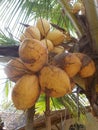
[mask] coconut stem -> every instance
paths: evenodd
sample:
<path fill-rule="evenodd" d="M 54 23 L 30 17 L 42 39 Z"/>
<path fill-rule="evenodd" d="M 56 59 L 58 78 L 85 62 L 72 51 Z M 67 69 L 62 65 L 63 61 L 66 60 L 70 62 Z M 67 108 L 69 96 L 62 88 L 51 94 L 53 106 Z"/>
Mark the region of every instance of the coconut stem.
<path fill-rule="evenodd" d="M 46 130 L 51 130 L 51 123 L 50 110 L 50 97 L 48 91 L 46 91 L 46 99 L 45 97 L 46 101 L 46 109 L 45 113 L 46 123 Z"/>
<path fill-rule="evenodd" d="M 33 123 L 34 119 L 35 110 L 35 106 L 33 106 L 27 110 L 26 117 L 26 123 L 25 130 L 35 130 L 34 127 Z"/>

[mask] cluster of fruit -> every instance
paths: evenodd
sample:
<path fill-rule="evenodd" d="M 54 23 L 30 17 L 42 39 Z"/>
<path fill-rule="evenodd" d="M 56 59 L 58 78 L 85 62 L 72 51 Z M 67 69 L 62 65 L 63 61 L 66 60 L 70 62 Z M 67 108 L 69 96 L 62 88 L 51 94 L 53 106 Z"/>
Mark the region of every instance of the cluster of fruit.
<path fill-rule="evenodd" d="M 66 94 L 70 93 L 75 85 L 74 77 L 78 74 L 83 78 L 88 77 L 93 75 L 95 71 L 95 66 L 93 60 L 86 55 L 81 53 L 66 53 L 64 49 L 60 44 L 65 40 L 66 40 L 66 35 L 62 32 L 56 29 L 52 30 L 50 28 L 50 24 L 47 20 L 43 19 L 39 19 L 36 24 L 36 26 L 31 26 L 27 27 L 24 33 L 20 39 L 21 40 L 19 48 L 19 58 L 15 58 L 10 60 L 6 66 L 5 68 L 5 72 L 8 77 L 11 81 L 15 82 L 15 85 L 12 92 L 12 99 L 15 106 L 18 109 L 24 110 L 29 108 L 35 104 L 37 100 L 41 93 L 45 93 L 49 95 L 47 96 L 54 97 L 60 97 L 65 95 Z M 52 59 L 52 63 L 48 56 L 52 53 L 54 53 L 57 55 L 53 55 Z M 60 47 L 61 51 L 58 51 L 57 47 Z"/>

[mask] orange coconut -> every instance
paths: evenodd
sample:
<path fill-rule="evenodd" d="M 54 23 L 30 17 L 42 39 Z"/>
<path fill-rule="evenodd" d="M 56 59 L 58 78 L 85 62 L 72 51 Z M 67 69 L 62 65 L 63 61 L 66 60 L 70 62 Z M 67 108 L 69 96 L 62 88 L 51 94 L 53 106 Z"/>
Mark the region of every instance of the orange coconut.
<path fill-rule="evenodd" d="M 9 79 L 14 82 L 15 82 L 21 77 L 25 74 L 28 73 L 30 73 L 24 64 L 21 60 L 22 59 L 16 58 L 12 59 L 7 63 L 7 64 L 4 69 L 5 72 L 8 78 Z"/>
<path fill-rule="evenodd" d="M 17 81 L 12 91 L 12 100 L 16 108 L 20 110 L 25 110 L 33 106 L 37 100 L 39 96 L 40 92 L 40 90 L 37 76 L 33 75 L 24 75 L 23 77 L 18 80 L 18 83 Z"/>
<path fill-rule="evenodd" d="M 65 70 L 66 72 L 69 76 L 69 77 L 73 77 L 74 76 L 80 71 L 81 67 L 81 65 L 82 65 L 80 60 L 77 56 L 72 53 L 64 53 L 66 52 L 62 53 L 54 57 L 54 64 L 55 64 Z"/>
<path fill-rule="evenodd" d="M 40 72 L 39 79 L 41 88 L 45 93 L 48 92 L 48 95 L 52 97 L 59 97 L 63 96 L 69 92 L 71 88 L 70 80 L 67 74 L 66 73 L 66 72 L 59 68 L 51 65 L 43 67 L 41 71 Z"/>
<path fill-rule="evenodd" d="M 48 50 L 48 51 L 52 51 L 54 47 L 53 43 L 49 40 L 48 39 L 44 39 L 40 41 L 45 45 Z"/>
<path fill-rule="evenodd" d="M 24 40 L 24 42 L 20 45 L 19 50 L 19 55 L 21 59 L 22 59 L 26 67 L 30 70 L 36 72 L 40 70 L 43 66 L 43 65 L 47 63 L 48 55 L 47 49 L 46 46 L 43 45 L 39 40 L 33 39 L 28 39 Z"/>
<path fill-rule="evenodd" d="M 20 36 L 20 41 L 22 42 L 27 38 L 40 40 L 41 39 L 41 35 L 39 29 L 37 27 L 33 26 L 29 26 L 25 29 L 24 33 Z"/>
<path fill-rule="evenodd" d="M 93 75 L 95 73 L 96 69 L 94 62 L 88 55 L 81 53 L 73 53 L 79 58 L 80 58 L 82 65 L 81 70 L 79 72 L 80 76 L 83 78 L 89 77 Z"/>
<path fill-rule="evenodd" d="M 47 34 L 50 30 L 50 23 L 45 19 L 40 18 L 39 20 L 38 18 L 36 25 L 40 31 L 41 35 L 46 37 Z"/>
<path fill-rule="evenodd" d="M 47 36 L 47 40 L 48 39 L 52 41 L 54 45 L 58 45 L 62 43 L 64 41 L 65 37 L 65 34 L 64 36 L 63 32 L 60 31 L 56 29 L 55 30 L 48 32 Z"/>
<path fill-rule="evenodd" d="M 27 27 L 24 33 L 25 37 L 27 38 L 31 38 L 39 40 L 41 39 L 41 35 L 39 29 L 35 26 L 30 26 L 28 27 Z"/>

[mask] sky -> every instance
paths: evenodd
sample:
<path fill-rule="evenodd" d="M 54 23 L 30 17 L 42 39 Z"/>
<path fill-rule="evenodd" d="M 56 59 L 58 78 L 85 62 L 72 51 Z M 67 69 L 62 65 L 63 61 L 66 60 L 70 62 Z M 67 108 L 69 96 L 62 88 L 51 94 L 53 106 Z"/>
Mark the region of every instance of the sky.
<path fill-rule="evenodd" d="M 10 83 L 8 86 L 9 87 L 5 87 L 7 79 L 7 77 L 4 71 L 4 66 L 6 65 L 0 62 L 0 110 L 3 104 L 5 100 L 5 103 L 7 100 L 7 102 L 11 101 L 11 89 L 10 89 L 8 97 L 6 96 L 7 94 L 6 93 L 7 91 L 6 90 L 10 87 Z M 5 90 L 5 88 L 6 88 L 6 89 Z"/>
<path fill-rule="evenodd" d="M 1 65 L 0 63 L 0 106 L 2 103 L 3 97 L 3 93 L 5 84 L 5 80 L 6 76 L 4 72 L 4 71 L 3 67 L 4 68 L 3 64 Z"/>

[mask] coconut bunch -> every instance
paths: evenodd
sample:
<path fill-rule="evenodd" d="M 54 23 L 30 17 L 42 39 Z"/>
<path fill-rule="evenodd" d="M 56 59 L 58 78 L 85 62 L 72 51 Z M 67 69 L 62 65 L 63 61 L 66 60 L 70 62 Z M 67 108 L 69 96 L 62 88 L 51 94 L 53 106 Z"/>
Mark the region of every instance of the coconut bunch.
<path fill-rule="evenodd" d="M 93 76 L 96 70 L 95 64 L 93 60 L 87 55 L 82 53 L 64 53 L 66 52 L 62 53 L 58 55 L 55 56 L 54 59 L 53 63 L 57 66 L 64 70 L 68 75 L 72 81 L 76 84 L 80 84 L 78 85 L 81 86 L 84 90 L 85 88 L 85 79 L 89 77 Z"/>
<path fill-rule="evenodd" d="M 41 93 L 44 93 L 51 97 L 55 97 L 55 98 L 64 96 L 66 94 L 71 93 L 75 85 L 75 82 L 74 77 L 79 74 L 81 78 L 85 78 L 91 76 L 95 73 L 95 66 L 93 60 L 88 57 L 87 55 L 80 53 L 67 53 L 63 52 L 65 51 L 63 47 L 61 45 L 64 40 L 66 40 L 66 36 L 60 31 L 55 29 L 51 31 L 50 27 L 50 23 L 47 20 L 43 19 L 39 19 L 36 24 L 36 26 L 28 26 L 20 39 L 19 54 L 19 58 L 15 58 L 10 60 L 7 64 L 5 68 L 5 72 L 8 78 L 15 83 L 12 93 L 12 100 L 16 108 L 21 110 L 25 110 L 29 108 L 35 104 L 39 97 Z M 51 63 L 50 52 L 54 52 L 55 54 L 56 55 L 52 55 L 52 61 Z M 63 48 L 63 51 L 59 50 L 60 47 Z"/>
<path fill-rule="evenodd" d="M 94 61 L 87 55 L 82 53 L 67 53 L 66 52 L 59 54 L 60 55 L 56 55 L 54 58 L 54 61 L 53 61 L 55 65 L 59 66 L 60 67 L 64 70 L 66 71 L 69 76 L 69 77 L 73 77 L 77 74 L 80 74 L 78 75 L 82 78 L 86 78 L 92 76 L 95 72 L 96 68 L 95 67 Z"/>
<path fill-rule="evenodd" d="M 32 26 L 30 25 L 27 27 L 26 28 L 22 35 L 21 34 L 20 40 L 21 42 L 25 41 L 23 40 L 27 38 L 33 39 L 37 39 L 38 40 L 47 47 L 48 51 L 48 53 L 50 52 L 54 53 L 58 54 L 56 53 L 60 53 L 64 52 L 64 47 L 60 45 L 65 41 L 67 41 L 71 40 L 71 36 L 67 33 L 64 33 L 64 32 L 57 29 L 52 26 L 51 25 L 46 19 L 40 19 L 42 18 L 38 19 L 35 26 Z"/>

